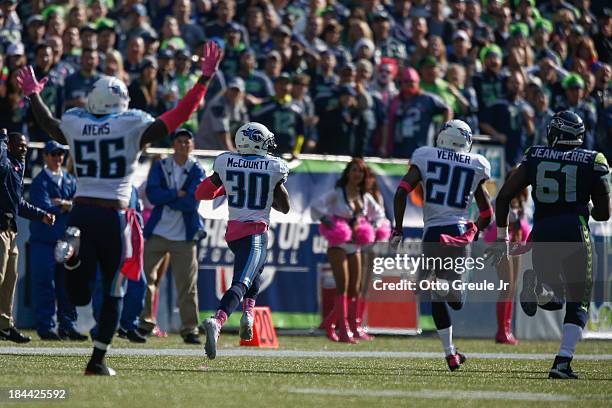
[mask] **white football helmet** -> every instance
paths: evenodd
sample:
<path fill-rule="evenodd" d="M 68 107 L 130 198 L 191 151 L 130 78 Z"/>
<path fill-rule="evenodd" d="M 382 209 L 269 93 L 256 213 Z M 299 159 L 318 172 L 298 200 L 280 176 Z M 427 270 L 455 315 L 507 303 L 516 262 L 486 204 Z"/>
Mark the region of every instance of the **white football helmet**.
<path fill-rule="evenodd" d="M 103 76 L 95 82 L 93 88 L 89 93 L 87 97 L 87 109 L 90 113 L 98 115 L 105 115 L 119 113 L 127 111 L 130 99 L 127 88 L 123 81 L 117 78 L 108 76 Z"/>
<path fill-rule="evenodd" d="M 445 123 L 442 127 L 437 137 L 437 147 L 444 148 L 460 152 L 470 152 L 472 144 L 472 131 L 468 124 L 460 120 L 452 120 Z"/>
<path fill-rule="evenodd" d="M 276 146 L 274 135 L 267 127 L 262 124 L 255 122 L 248 122 L 240 127 L 236 132 L 235 137 L 235 143 L 238 153 L 246 155 L 253 155 L 266 156 L 269 150 L 274 149 Z"/>

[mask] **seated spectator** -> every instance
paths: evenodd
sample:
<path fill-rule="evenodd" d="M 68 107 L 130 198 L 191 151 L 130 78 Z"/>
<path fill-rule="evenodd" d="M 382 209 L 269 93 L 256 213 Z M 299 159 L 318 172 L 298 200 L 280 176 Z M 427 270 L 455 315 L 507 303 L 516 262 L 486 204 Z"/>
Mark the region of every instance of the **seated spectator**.
<path fill-rule="evenodd" d="M 157 116 L 164 112 L 159 92 L 157 80 L 157 74 L 158 66 L 156 60 L 151 57 L 145 57 L 141 65 L 141 73 L 139 78 L 133 81 L 128 88 L 130 99 L 129 108 L 139 109 L 148 113 L 153 116 Z"/>

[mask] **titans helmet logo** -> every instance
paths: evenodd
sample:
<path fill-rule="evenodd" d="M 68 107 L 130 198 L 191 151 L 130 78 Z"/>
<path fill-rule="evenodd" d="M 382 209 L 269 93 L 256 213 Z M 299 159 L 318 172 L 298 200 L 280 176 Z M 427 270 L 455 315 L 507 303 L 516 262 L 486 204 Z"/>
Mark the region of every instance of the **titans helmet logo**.
<path fill-rule="evenodd" d="M 243 135 L 253 141 L 257 143 L 262 141 L 263 140 L 263 136 L 262 132 L 258 129 L 254 128 L 248 128 L 243 130 L 242 131 Z"/>

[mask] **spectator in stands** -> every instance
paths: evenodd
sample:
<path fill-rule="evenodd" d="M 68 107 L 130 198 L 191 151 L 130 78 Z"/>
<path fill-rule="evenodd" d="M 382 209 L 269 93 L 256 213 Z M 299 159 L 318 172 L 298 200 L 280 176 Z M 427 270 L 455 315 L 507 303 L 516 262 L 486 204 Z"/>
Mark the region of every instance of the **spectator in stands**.
<path fill-rule="evenodd" d="M 81 48 L 89 48 L 96 49 L 100 52 L 98 45 L 98 39 L 97 30 L 96 26 L 92 23 L 84 24 L 80 29 L 79 33 L 81 41 Z"/>
<path fill-rule="evenodd" d="M 282 57 L 278 51 L 272 49 L 267 55 L 264 65 L 264 72 L 270 81 L 274 82 L 279 75 L 280 77 L 283 68 L 282 61 Z"/>
<path fill-rule="evenodd" d="M 230 78 L 238 74 L 240 54 L 245 50 L 245 44 L 243 40 L 239 25 L 236 23 L 232 22 L 227 26 L 227 30 L 225 34 L 225 40 L 224 57 L 221 63 L 220 68 L 224 73 L 226 75 Z"/>
<path fill-rule="evenodd" d="M 612 110 L 612 69 L 609 64 L 599 63 L 595 69 L 595 84 L 590 96 L 597 110 L 597 124 L 596 139 L 597 143 L 602 149 L 607 151 L 612 145 L 612 140 L 607 139 L 609 130 L 608 128 L 607 116 Z"/>
<path fill-rule="evenodd" d="M 81 45 L 79 29 L 73 26 L 68 26 L 64 31 L 62 35 L 63 49 L 64 53 L 62 59 L 68 63 L 71 64 L 75 71 L 78 70 L 80 65 Z"/>
<path fill-rule="evenodd" d="M 176 18 L 179 25 L 181 36 L 192 50 L 205 39 L 204 32 L 200 26 L 192 21 L 192 5 L 190 0 L 175 0 L 173 6 L 173 16 Z M 222 38 L 222 34 L 212 35 L 207 36 L 212 37 L 217 36 Z M 226 3 L 225 1 L 220 3 L 220 5 Z"/>
<path fill-rule="evenodd" d="M 62 59 L 63 53 L 63 43 L 60 37 L 56 36 L 48 36 L 47 40 L 47 44 L 51 47 L 53 53 L 52 66 L 50 75 L 54 76 L 63 87 L 66 78 L 75 72 L 73 66 Z"/>
<path fill-rule="evenodd" d="M 394 59 L 398 65 L 403 63 L 407 57 L 407 52 L 406 47 L 391 36 L 391 18 L 387 12 L 382 11 L 375 14 L 373 18 L 373 25 L 374 43 L 381 57 L 388 57 Z"/>
<path fill-rule="evenodd" d="M 103 73 L 105 75 L 117 77 L 126 83 L 129 83 L 129 79 L 127 74 L 124 68 L 123 58 L 119 51 L 113 49 L 108 52 L 105 57 L 105 61 Z"/>
<path fill-rule="evenodd" d="M 505 96 L 506 81 L 507 77 L 501 73 L 502 67 L 502 49 L 498 46 L 493 44 L 484 47 L 480 52 L 480 58 L 484 68 L 483 72 L 476 74 L 472 80 L 472 85 L 475 90 L 478 102 L 479 112 L 479 119 L 482 123 L 483 118 L 482 116 L 493 103 Z"/>
<path fill-rule="evenodd" d="M 164 112 L 159 93 L 157 78 L 158 65 L 156 60 L 151 57 L 145 57 L 141 65 L 141 73 L 139 78 L 133 81 L 128 88 L 130 99 L 130 108 L 139 109 L 148 113 L 153 116 L 157 116 Z"/>
<path fill-rule="evenodd" d="M 428 31 L 426 20 L 422 17 L 413 17 L 411 26 L 412 34 L 411 39 L 407 42 L 406 47 L 410 65 L 417 66 L 419 62 L 427 53 L 428 41 L 427 39 Z"/>
<path fill-rule="evenodd" d="M 410 0 L 399 0 L 393 2 L 393 9 L 391 13 L 392 23 L 392 37 L 401 43 L 405 43 L 411 36 L 411 20 L 410 20 L 412 4 Z"/>
<path fill-rule="evenodd" d="M 597 18 L 597 22 L 599 29 L 598 33 L 594 35 L 593 39 L 600 61 L 608 64 L 612 64 L 612 8 L 608 7 L 608 8 L 603 9 Z"/>
<path fill-rule="evenodd" d="M 196 135 L 195 142 L 196 149 L 221 150 L 235 151 L 235 147 L 233 141 L 235 133 L 239 127 L 248 122 L 249 118 L 245 103 L 245 81 L 239 77 L 235 77 L 229 81 L 227 89 L 216 96 L 206 104 L 202 121 L 207 126 L 200 126 Z"/>
<path fill-rule="evenodd" d="M 36 45 L 44 41 L 45 33 L 45 28 L 43 16 L 36 14 L 28 18 L 26 25 L 26 37 L 24 42 L 26 50 L 27 55 L 29 60 L 33 59 Z"/>
<path fill-rule="evenodd" d="M 175 74 L 175 79 L 178 90 L 178 96 L 180 100 L 196 83 L 198 79 L 197 75 L 191 71 L 192 63 L 192 55 L 188 50 L 182 49 L 175 52 L 176 69 Z M 193 132 L 196 132 L 198 124 L 197 117 L 197 112 L 194 112 L 188 121 L 183 124 L 183 127 Z"/>
<path fill-rule="evenodd" d="M 586 98 L 585 90 L 586 88 L 584 80 L 577 73 L 572 73 L 562 80 L 562 84 L 564 91 L 564 97 L 557 100 L 557 103 L 553 109 L 556 112 L 563 110 L 569 110 L 575 113 L 582 118 L 585 126 L 585 133 L 583 147 L 587 149 L 593 149 L 595 145 L 595 131 L 597 127 L 597 112 L 593 103 Z"/>
<path fill-rule="evenodd" d="M 264 103 L 251 113 L 251 119 L 264 125 L 274 132 L 277 146 L 275 151 L 280 154 L 287 153 L 298 153 L 304 141 L 304 130 L 303 113 L 301 109 L 298 105 L 293 103 L 291 96 L 291 79 L 288 74 L 283 73 L 275 79 L 274 84 L 275 95 L 268 101 Z"/>
<path fill-rule="evenodd" d="M 273 84 L 267 76 L 260 71 L 256 70 L 256 55 L 254 50 L 247 48 L 240 55 L 238 76 L 245 81 L 245 101 L 249 107 L 254 107 L 264 102 L 268 98 L 274 94 Z"/>
<path fill-rule="evenodd" d="M 87 100 L 87 95 L 95 82 L 99 79 L 99 75 L 97 69 L 99 63 L 98 52 L 94 49 L 82 49 L 80 67 L 79 71 L 67 77 L 65 82 L 64 93 L 65 109 L 76 107 L 84 107 Z"/>
<path fill-rule="evenodd" d="M 308 152 L 312 152 L 316 144 L 317 132 L 316 127 L 320 119 L 316 115 L 314 102 L 308 92 L 311 78 L 306 74 L 300 74 L 293 77 L 291 93 L 293 102 L 301 108 L 304 124 L 305 150 Z"/>
<path fill-rule="evenodd" d="M 527 87 L 535 88 L 532 96 L 532 100 L 527 99 L 534 110 L 534 138 L 533 145 L 548 145 L 547 136 L 547 127 L 554 114 L 554 113 L 549 107 L 549 100 L 541 85 L 530 83 Z"/>
<path fill-rule="evenodd" d="M 205 29 L 206 36 L 209 38 L 214 37 L 218 37 L 223 38 L 225 33 L 229 28 L 230 24 L 234 23 L 237 30 L 240 32 L 242 40 L 245 44 L 245 46 L 249 46 L 248 39 L 248 34 L 244 26 L 235 22 L 234 19 L 236 12 L 236 2 L 233 0 L 219 1 L 216 11 L 216 19 L 206 24 Z M 181 18 L 175 13 L 180 23 L 181 22 Z M 182 0 L 188 3 L 188 0 Z"/>
<path fill-rule="evenodd" d="M 337 84 L 339 80 L 338 76 L 334 73 L 337 62 L 334 52 L 326 51 L 320 55 L 320 61 L 313 75 L 311 75 L 312 79 L 310 90 L 311 94 L 315 100 L 323 96 L 329 95 L 333 89 Z"/>
<path fill-rule="evenodd" d="M 534 27 L 533 42 L 533 49 L 536 62 L 537 61 L 544 57 L 553 55 L 553 51 L 551 50 L 549 45 L 550 35 L 552 32 L 552 26 L 551 22 L 545 19 L 536 20 Z"/>
<path fill-rule="evenodd" d="M 457 96 L 456 100 L 458 104 L 457 108 L 458 110 L 454 112 L 454 118 L 465 121 L 473 131 L 477 131 L 479 128 L 477 111 L 478 113 L 478 103 L 475 91 L 473 87 L 465 85 L 467 76 L 465 67 L 459 64 L 451 63 L 448 67 L 446 79 L 448 81 L 449 89 L 453 90 L 456 89 L 461 97 Z"/>
<path fill-rule="evenodd" d="M 256 55 L 263 54 L 263 50 L 267 48 L 269 43 L 271 40 L 271 27 L 269 27 L 265 24 L 263 10 L 258 6 L 252 6 L 247 9 L 246 26 L 247 33 L 246 35 L 249 40 L 249 47 L 254 51 Z M 320 41 L 322 40 L 316 38 Z"/>
<path fill-rule="evenodd" d="M 144 268 L 147 284 L 147 289 L 144 309 L 140 319 L 139 334 L 149 335 L 157 324 L 152 314 L 152 305 L 156 290 L 156 272 L 166 253 L 170 253 L 170 261 L 178 295 L 178 303 L 181 319 L 180 333 L 186 344 L 201 344 L 198 333 L 197 261 L 196 244 L 203 227 L 198 211 L 199 203 L 194 197 L 195 190 L 204 178 L 205 174 L 199 162 L 191 156 L 194 146 L 192 133 L 185 129 L 179 129 L 173 135 L 172 143 L 174 154 L 155 163 L 148 177 L 146 190 L 148 198 L 155 206 L 150 218 L 145 227 Z"/>
<path fill-rule="evenodd" d="M 389 110 L 387 131 L 383 136 L 381 147 L 381 155 L 389 157 L 409 158 L 417 148 L 428 144 L 428 140 L 434 116 L 442 114 L 444 123 L 452 118 L 452 109 L 438 96 L 424 92 L 420 87 L 420 76 L 414 68 L 406 68 L 402 74 L 400 92 L 392 101 Z"/>
<path fill-rule="evenodd" d="M 77 180 L 73 175 L 63 170 L 62 166 L 66 152 L 66 148 L 55 141 L 50 141 L 45 144 L 43 152 L 45 167 L 33 180 L 30 189 L 30 199 L 32 204 L 56 216 L 56 221 L 54 225 L 50 226 L 40 221 L 34 221 L 30 222 L 29 263 L 32 276 L 32 295 L 36 318 L 36 329 L 39 336 L 42 340 L 57 340 L 66 339 L 84 341 L 88 338 L 76 331 L 77 312 L 75 307 L 69 300 L 64 284 L 64 265 L 55 263 L 54 254 L 55 242 L 63 237 L 72 203 L 77 186 Z M 56 326 L 54 318 L 57 312 L 58 332 L 53 330 Z"/>
<path fill-rule="evenodd" d="M 0 128 L 5 128 L 9 132 L 15 132 L 24 133 L 24 125 L 26 121 L 26 117 L 29 107 L 27 100 L 23 98 L 23 94 L 17 83 L 16 78 L 17 71 L 9 71 L 6 83 L 6 91 L 4 96 L 0 97 L 0 105 L 3 109 L 0 109 Z"/>
<path fill-rule="evenodd" d="M 163 111 L 166 111 L 174 107 L 178 101 L 179 91 L 178 86 L 174 78 L 175 65 L 174 54 L 170 49 L 163 49 L 158 52 L 157 58 L 158 66 L 157 76 L 158 90 L 161 98 L 160 102 L 163 106 Z"/>
<path fill-rule="evenodd" d="M 130 22 L 129 24 L 130 28 L 125 35 L 129 38 L 132 37 L 143 37 L 143 38 L 147 35 L 156 35 L 155 30 L 150 26 L 147 15 L 147 8 L 142 4 L 138 3 L 133 5 L 129 14 L 129 18 Z"/>
<path fill-rule="evenodd" d="M 329 22 L 324 28 L 322 36 L 323 40 L 325 43 L 327 50 L 331 52 L 335 55 L 338 66 L 343 66 L 351 61 L 351 56 L 349 52 L 340 42 L 341 37 L 342 27 L 339 23 Z"/>
<path fill-rule="evenodd" d="M 397 67 L 388 63 L 382 63 L 377 66 L 373 81 L 368 89 L 382 101 L 384 109 L 387 110 L 393 98 L 397 95 L 398 91 L 395 81 Z"/>
<path fill-rule="evenodd" d="M 480 61 L 473 57 L 472 53 L 470 51 L 472 47 L 472 43 L 467 32 L 463 30 L 459 30 L 453 34 L 452 47 L 451 51 L 448 57 L 449 62 L 463 66 L 465 69 L 466 80 L 468 80 L 471 85 L 471 80 L 475 73 L 481 69 Z"/>
<path fill-rule="evenodd" d="M 506 165 L 509 169 L 519 163 L 526 147 L 532 144 L 535 130 L 533 108 L 523 98 L 525 81 L 523 75 L 519 72 L 514 72 L 508 76 L 506 97 L 499 99 L 489 106 L 480 117 L 480 128 L 498 142 L 504 146 L 505 150 Z"/>
<path fill-rule="evenodd" d="M 314 14 L 310 14 L 307 20 L 307 24 L 305 28 L 304 33 L 297 36 L 298 40 L 311 52 L 320 53 L 324 52 L 328 48 L 324 41 L 320 38 L 323 32 L 323 19 L 320 15 Z"/>
<path fill-rule="evenodd" d="M 129 80 L 127 85 L 140 76 L 140 72 L 141 64 L 143 60 L 145 53 L 145 44 L 144 39 L 140 36 L 133 36 L 128 39 L 126 56 L 125 63 L 125 70 L 129 76 Z"/>
<path fill-rule="evenodd" d="M 18 70 L 21 66 L 25 65 L 26 61 L 25 49 L 22 43 L 12 43 L 6 48 L 7 64 L 9 70 Z"/>

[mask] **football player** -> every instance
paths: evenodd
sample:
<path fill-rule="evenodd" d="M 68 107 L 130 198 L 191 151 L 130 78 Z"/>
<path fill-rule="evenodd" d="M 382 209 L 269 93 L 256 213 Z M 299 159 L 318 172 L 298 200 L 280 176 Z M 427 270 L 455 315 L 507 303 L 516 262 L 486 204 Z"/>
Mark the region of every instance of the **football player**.
<path fill-rule="evenodd" d="M 604 155 L 595 151 L 580 148 L 585 135 L 585 125 L 578 115 L 570 111 L 562 111 L 554 114 L 547 129 L 548 146 L 532 146 L 526 152 L 517 170 L 504 184 L 497 198 L 496 219 L 498 227 L 496 248 L 490 248 L 490 254 L 497 259 L 507 255 L 508 228 L 507 220 L 511 199 L 520 191 L 530 185 L 535 206 L 533 229 L 529 239 L 532 244 L 532 254 L 533 270 L 526 270 L 523 275 L 523 285 L 520 297 L 522 310 L 529 316 L 535 315 L 538 307 L 547 310 L 558 310 L 566 306 L 560 350 L 549 373 L 549 378 L 568 379 L 577 378 L 570 365 L 576 347 L 588 318 L 592 280 L 592 244 L 588 223 L 589 216 L 598 221 L 607 221 L 610 216 L 610 199 L 607 178 L 609 167 Z"/>
<path fill-rule="evenodd" d="M 48 79 L 37 80 L 31 66 L 23 67 L 18 74 L 19 84 L 30 101 L 36 121 L 55 140 L 70 146 L 78 179 L 78 185 L 65 239 L 56 246 L 56 261 L 64 263 L 67 269 L 66 284 L 71 301 L 77 305 L 85 305 L 89 303 L 98 264 L 102 272 L 104 297 L 92 354 L 85 371 L 85 375 L 115 375 L 115 371 L 105 365 L 105 355 L 118 326 L 122 299 L 126 287 L 128 270 L 141 271 L 135 265 L 123 264 L 132 242 L 131 233 L 138 230 L 136 217 L 127 208 L 131 193 L 131 180 L 141 151 L 150 143 L 161 140 L 185 122 L 199 105 L 207 90 L 207 84 L 216 71 L 221 57 L 221 52 L 214 42 L 205 43 L 201 65 L 202 75 L 197 83 L 182 99 L 175 108 L 155 119 L 146 113 L 135 109 L 128 109 L 129 99 L 127 88 L 121 80 L 113 77 L 103 77 L 96 82 L 88 95 L 86 107 L 71 109 L 64 113 L 61 120 L 54 118 L 39 95 Z M 135 263 L 142 260 L 142 254 L 136 254 Z M 186 200 L 193 198 L 181 197 Z"/>
<path fill-rule="evenodd" d="M 214 173 L 203 181 L 196 191 L 196 199 L 209 200 L 227 193 L 229 217 L 225 238 L 235 257 L 234 264 L 232 285 L 224 295 L 214 316 L 205 320 L 203 326 L 206 335 L 205 352 L 210 360 L 216 357 L 217 343 L 221 327 L 243 298 L 243 312 L 240 322 L 239 334 L 241 339 L 251 340 L 253 335 L 253 310 L 261 282 L 261 274 L 266 260 L 267 248 L 267 234 L 271 207 L 285 214 L 289 212 L 289 196 L 284 184 L 287 179 L 289 169 L 283 160 L 268 153 L 276 147 L 274 135 L 264 125 L 254 122 L 249 122 L 238 129 L 235 135 L 235 144 L 237 152 L 227 152 L 220 155 L 214 160 L 213 169 Z"/>
<path fill-rule="evenodd" d="M 409 170 L 400 183 L 394 198 L 395 227 L 390 242 L 393 247 L 397 247 L 402 239 L 403 221 L 407 195 L 421 182 L 423 186 L 424 196 L 423 216 L 424 220 L 423 250 L 425 258 L 438 259 L 466 257 L 467 253 L 467 244 L 477 238 L 477 234 L 490 224 L 493 212 L 488 194 L 484 187 L 484 182 L 490 178 L 490 162 L 480 154 L 470 153 L 472 142 L 472 131 L 466 123 L 460 120 L 451 120 L 443 125 L 437 137 L 437 147 L 420 147 L 413 153 Z M 447 290 L 432 290 L 432 314 L 437 331 L 442 342 L 448 366 L 451 371 L 458 369 L 465 360 L 465 356 L 457 351 L 453 344 L 451 319 L 446 304 L 455 310 L 462 309 L 465 293 L 461 290 L 451 289 Z M 434 263 L 427 272 L 434 274 L 436 282 L 447 283 L 452 289 L 452 281 L 464 281 L 464 275 L 456 273 L 454 269 L 445 269 Z M 475 223 L 468 221 L 469 210 L 474 198 L 480 211 L 479 217 Z"/>

